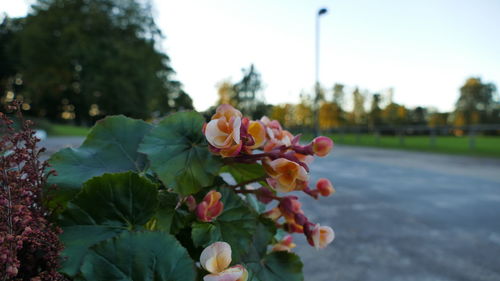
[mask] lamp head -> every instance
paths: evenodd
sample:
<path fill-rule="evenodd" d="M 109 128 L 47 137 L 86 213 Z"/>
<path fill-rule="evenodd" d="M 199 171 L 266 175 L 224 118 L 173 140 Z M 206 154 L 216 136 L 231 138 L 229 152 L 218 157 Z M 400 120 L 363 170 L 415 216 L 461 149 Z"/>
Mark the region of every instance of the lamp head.
<path fill-rule="evenodd" d="M 318 10 L 318 16 L 320 16 L 325 14 L 329 11 L 325 8 L 322 8 Z"/>

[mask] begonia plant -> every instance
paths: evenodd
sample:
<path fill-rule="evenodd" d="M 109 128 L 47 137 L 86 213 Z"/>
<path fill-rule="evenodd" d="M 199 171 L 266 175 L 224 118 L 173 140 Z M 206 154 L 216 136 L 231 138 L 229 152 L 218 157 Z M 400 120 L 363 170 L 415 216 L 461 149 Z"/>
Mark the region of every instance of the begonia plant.
<path fill-rule="evenodd" d="M 309 165 L 315 156 L 325 157 L 333 147 L 333 143 L 328 137 L 318 137 L 308 144 L 300 144 L 300 138 L 283 129 L 278 121 L 265 117 L 259 120 L 250 120 L 230 105 L 220 105 L 208 123 L 198 112 L 179 112 L 168 116 L 156 125 L 122 116 L 111 116 L 97 122 L 79 148 L 66 148 L 54 154 L 49 161 L 59 176 L 49 177 L 49 183 L 57 185 L 57 190 L 50 193 L 50 207 L 60 210 L 56 221 L 63 231 L 60 237 L 64 247 L 61 257 L 62 265 L 59 271 L 68 277 L 77 280 L 113 280 L 246 281 L 303 280 L 302 261 L 292 250 L 295 246 L 291 233 L 303 234 L 310 245 L 318 249 L 326 247 L 334 238 L 333 230 L 307 218 L 295 193 L 301 192 L 315 199 L 332 194 L 334 190 L 330 180 L 321 179 L 311 188 Z"/>

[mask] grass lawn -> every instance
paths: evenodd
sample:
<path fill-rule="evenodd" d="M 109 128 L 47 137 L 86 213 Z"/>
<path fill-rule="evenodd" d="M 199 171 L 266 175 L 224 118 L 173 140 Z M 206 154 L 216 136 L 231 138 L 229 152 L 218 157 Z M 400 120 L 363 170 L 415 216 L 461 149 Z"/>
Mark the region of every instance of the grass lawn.
<path fill-rule="evenodd" d="M 91 128 L 70 125 L 50 124 L 50 129 L 48 133 L 49 136 L 86 136 L 90 129 Z"/>
<path fill-rule="evenodd" d="M 428 136 L 405 136 L 402 140 L 397 136 L 381 136 L 377 139 L 376 135 L 364 134 L 357 136 L 354 134 L 330 134 L 329 136 L 338 144 L 356 145 L 363 146 L 420 151 L 478 156 L 493 157 L 500 157 L 500 137 L 488 136 L 476 136 L 474 148 L 470 150 L 469 145 L 470 140 L 469 137 L 439 136 L 435 137 L 434 145 L 431 145 L 431 138 Z M 311 139 L 311 137 L 305 135 L 303 140 Z"/>

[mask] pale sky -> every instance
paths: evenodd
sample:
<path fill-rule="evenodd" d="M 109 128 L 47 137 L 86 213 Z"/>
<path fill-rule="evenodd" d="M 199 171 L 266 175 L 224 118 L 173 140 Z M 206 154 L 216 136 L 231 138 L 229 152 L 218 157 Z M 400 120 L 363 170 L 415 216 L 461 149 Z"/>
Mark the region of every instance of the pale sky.
<path fill-rule="evenodd" d="M 163 43 L 163 49 L 171 58 L 172 67 L 177 71 L 176 78 L 182 82 L 186 91 L 193 98 L 196 109 L 204 110 L 217 101 L 216 83 L 228 78 L 235 82 L 241 78 L 241 69 L 253 63 L 261 74 L 265 87 L 263 93 L 267 102 L 274 104 L 289 102 L 297 104 L 301 90 L 311 93 L 314 83 L 314 33 L 315 15 L 318 8 L 325 7 L 330 11 L 321 18 L 321 45 L 320 82 L 324 87 L 331 88 L 335 82 L 351 87 L 357 86 L 371 92 L 379 92 L 394 87 L 394 101 L 410 107 L 421 105 L 435 107 L 443 111 L 451 110 L 459 94 L 458 90 L 468 77 L 477 76 L 500 87 L 500 0 L 430 0 L 412 1 L 390 0 L 329 0 L 247 0 L 155 0 L 157 22 L 166 37 Z M 11 16 L 22 16 L 27 13 L 30 0 L 0 0 L 0 13 L 5 12 Z"/>

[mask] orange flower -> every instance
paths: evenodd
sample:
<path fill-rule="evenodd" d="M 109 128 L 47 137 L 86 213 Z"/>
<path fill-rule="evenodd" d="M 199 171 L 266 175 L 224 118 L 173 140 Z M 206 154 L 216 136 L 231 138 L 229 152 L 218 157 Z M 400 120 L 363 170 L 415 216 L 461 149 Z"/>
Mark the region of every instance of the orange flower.
<path fill-rule="evenodd" d="M 308 175 L 305 169 L 300 165 L 295 162 L 289 160 L 284 158 L 279 158 L 272 161 L 264 161 L 263 165 L 268 175 L 272 177 L 275 181 L 273 186 L 277 191 L 284 192 L 289 192 L 295 190 L 300 190 L 304 188 L 308 179 Z"/>
<path fill-rule="evenodd" d="M 240 131 L 242 119 L 242 114 L 231 106 L 226 104 L 223 104 L 218 107 L 215 114 L 210 122 L 204 127 L 204 132 L 208 142 L 224 157 L 229 157 L 237 155 L 240 152 L 242 145 L 240 138 Z"/>
<path fill-rule="evenodd" d="M 201 203 L 196 207 L 196 214 L 199 220 L 205 222 L 209 222 L 213 220 L 222 213 L 223 209 L 223 204 L 220 200 L 222 195 L 218 192 L 213 190 L 208 192 Z"/>

